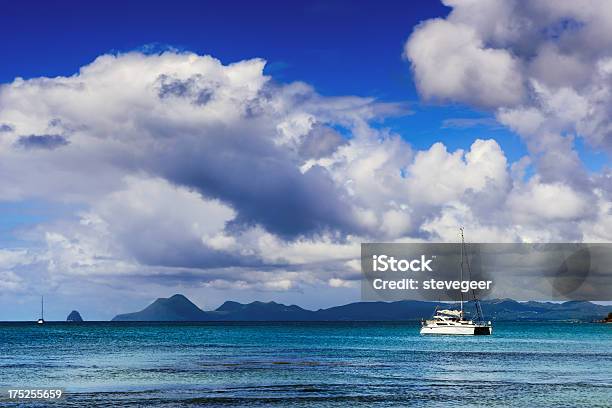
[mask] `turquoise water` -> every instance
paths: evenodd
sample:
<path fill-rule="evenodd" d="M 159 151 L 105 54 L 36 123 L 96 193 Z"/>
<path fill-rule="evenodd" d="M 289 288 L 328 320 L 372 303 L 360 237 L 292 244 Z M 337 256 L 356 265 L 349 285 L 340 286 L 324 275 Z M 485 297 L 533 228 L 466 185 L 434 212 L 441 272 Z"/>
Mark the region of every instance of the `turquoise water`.
<path fill-rule="evenodd" d="M 252 323 L 152 324 L 124 323 L 46 324 L 0 323 L 0 388 L 64 387 L 68 396 L 57 404 L 64 406 L 104 405 L 115 406 L 383 406 L 591 407 L 609 407 L 612 400 L 612 325 L 556 323 L 500 323 L 494 324 L 494 336 L 462 337 L 447 336 L 431 337 L 419 336 L 417 323 Z"/>

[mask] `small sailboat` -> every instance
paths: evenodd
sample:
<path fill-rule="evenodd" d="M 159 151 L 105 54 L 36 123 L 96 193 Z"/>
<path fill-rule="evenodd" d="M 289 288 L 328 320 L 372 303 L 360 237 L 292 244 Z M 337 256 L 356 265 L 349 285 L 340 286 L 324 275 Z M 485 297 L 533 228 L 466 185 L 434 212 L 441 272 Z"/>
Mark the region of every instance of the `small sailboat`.
<path fill-rule="evenodd" d="M 492 326 L 491 322 L 485 322 L 483 316 L 482 309 L 479 301 L 476 297 L 474 291 L 472 291 L 474 303 L 476 308 L 476 319 L 468 319 L 464 310 L 464 305 L 463 292 L 461 292 L 460 303 L 460 310 L 440 309 L 436 308 L 432 319 L 423 321 L 419 334 L 458 335 L 492 335 Z M 470 265 L 466 253 L 463 227 L 460 228 L 461 244 L 460 279 L 463 281 L 464 267 L 464 259 L 470 276 L 471 274 Z"/>
<path fill-rule="evenodd" d="M 44 318 L 44 300 L 42 296 L 41 297 L 41 313 L 40 317 L 37 321 L 37 324 L 43 324 L 45 323 Z"/>

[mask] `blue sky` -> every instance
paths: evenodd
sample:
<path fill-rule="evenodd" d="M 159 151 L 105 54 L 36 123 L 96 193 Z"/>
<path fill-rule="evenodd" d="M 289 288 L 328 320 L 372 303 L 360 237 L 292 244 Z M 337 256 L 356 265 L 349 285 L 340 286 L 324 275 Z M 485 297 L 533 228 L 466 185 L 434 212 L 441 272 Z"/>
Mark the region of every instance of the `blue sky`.
<path fill-rule="evenodd" d="M 345 111 L 360 117 L 367 114 L 358 110 L 361 103 L 374 111 L 389 102 L 402 107 L 404 114 L 367 116 L 367 135 L 374 140 L 384 138 L 388 129 L 406 143 L 394 142 L 390 139 L 378 145 L 364 142 L 364 136 L 347 150 L 347 156 L 361 160 L 358 164 L 317 162 L 327 172 L 324 176 L 310 174 L 306 182 L 292 172 L 296 153 L 288 148 L 282 155 L 270 157 L 271 161 L 280 165 L 270 170 L 272 179 L 279 173 L 287 171 L 292 176 L 285 179 L 279 176 L 278 185 L 271 189 L 271 197 L 280 197 L 279 210 L 294 206 L 313 216 L 313 223 L 304 222 L 284 231 L 299 231 L 305 225 L 315 225 L 302 236 L 318 245 L 329 245 L 332 252 L 346 249 L 336 241 L 346 243 L 363 232 L 362 239 L 392 239 L 432 237 L 446 239 L 444 223 L 463 222 L 466 226 L 473 222 L 476 237 L 481 239 L 544 240 L 556 235 L 565 239 L 580 239 L 575 233 L 601 238 L 605 224 L 607 196 L 606 172 L 609 168 L 610 158 L 605 152 L 610 135 L 598 133 L 606 126 L 605 104 L 591 91 L 606 82 L 597 79 L 591 84 L 576 80 L 578 69 L 588 70 L 580 65 L 587 57 L 593 59 L 584 64 L 592 68 L 602 65 L 610 54 L 606 36 L 589 38 L 605 31 L 609 24 L 598 17 L 603 14 L 585 7 L 565 10 L 568 15 L 560 15 L 553 5 L 543 11 L 529 6 L 496 9 L 494 5 L 473 11 L 470 5 L 459 6 L 454 11 L 438 2 L 362 1 L 277 1 L 255 2 L 242 1 L 210 2 L 197 1 L 151 2 L 87 2 L 67 1 L 57 2 L 29 1 L 4 4 L 0 19 L 0 35 L 5 40 L 0 43 L 0 83 L 9 88 L 16 78 L 33 79 L 44 77 L 72 76 L 103 54 L 123 55 L 135 51 L 154 57 L 166 49 L 212 56 L 225 65 L 236 63 L 248 65 L 254 73 L 258 68 L 244 61 L 260 57 L 268 61 L 263 71 L 279 86 L 268 92 L 277 93 L 278 100 L 291 105 L 286 117 L 279 119 L 273 115 L 271 120 L 279 120 L 278 126 L 284 126 L 301 115 L 310 114 L 319 124 L 307 134 L 333 145 L 337 149 L 354 143 L 350 141 L 338 142 L 334 137 L 334 130 L 354 137 L 359 128 L 343 129 L 336 124 L 347 119 L 343 115 Z M 124 110 L 129 111 L 134 100 L 120 94 L 115 101 L 100 100 L 103 90 L 87 99 L 79 99 L 85 107 L 98 106 L 98 111 L 73 111 L 70 98 L 79 96 L 72 95 L 58 103 L 55 97 L 45 94 L 45 86 L 40 86 L 38 97 L 20 93 L 19 89 L 6 93 L 6 107 L 0 102 L 0 126 L 6 122 L 8 131 L 0 131 L 0 143 L 5 133 L 16 140 L 10 145 L 6 162 L 15 167 L 0 168 L 11 182 L 24 184 L 0 190 L 0 248 L 8 251 L 11 259 L 21 256 L 9 251 L 26 251 L 30 267 L 23 262 L 9 268 L 12 277 L 22 274 L 30 280 L 54 254 L 46 248 L 60 236 L 65 238 L 57 259 L 70 259 L 61 252 L 67 249 L 84 252 L 98 231 L 86 236 L 78 228 L 90 222 L 91 213 L 109 223 L 113 239 L 119 241 L 121 223 L 127 221 L 114 219 L 105 211 L 112 207 L 118 214 L 124 210 L 115 208 L 117 197 L 132 194 L 175 194 L 177 200 L 184 200 L 186 208 L 192 208 L 191 190 L 200 193 L 206 202 L 206 211 L 213 211 L 228 226 L 219 242 L 227 243 L 227 239 L 245 240 L 244 229 L 258 235 L 255 225 L 267 229 L 265 239 L 278 239 L 288 247 L 296 243 L 296 236 L 287 237 L 264 217 L 270 203 L 252 196 L 248 199 L 241 199 L 250 191 L 240 184 L 249 182 L 255 156 L 268 148 L 269 140 L 259 146 L 247 146 L 237 152 L 222 139 L 217 140 L 221 150 L 226 148 L 230 156 L 244 159 L 226 168 L 197 168 L 201 173 L 191 174 L 192 168 L 154 166 L 130 156 L 147 144 L 136 144 L 119 153 L 110 146 L 100 146 L 100 155 L 87 149 L 99 142 L 97 132 L 115 131 L 94 128 L 92 134 L 77 134 L 88 127 L 102 126 L 95 116 L 99 113 L 105 120 L 108 113 L 109 122 L 123 120 L 121 115 L 113 116 L 104 109 L 105 104 L 127 104 Z M 302 286 L 294 291 L 262 292 L 257 289 L 227 292 L 217 287 L 208 292 L 203 306 L 212 307 L 229 297 L 240 300 L 271 299 L 289 302 L 297 295 L 302 305 L 310 307 L 328 306 L 356 299 L 357 295 L 347 282 L 355 277 L 348 272 L 334 276 L 333 288 L 319 289 L 332 296 L 323 302 Z M 507 109 L 518 115 L 507 120 L 515 129 L 525 122 L 522 113 L 536 111 L 545 118 L 538 132 L 551 131 L 557 138 L 545 143 L 536 135 L 525 132 L 522 136 L 496 121 L 495 117 Z M 124 261 L 136 259 L 143 267 L 167 267 L 168 259 L 151 260 L 151 248 L 135 248 L 123 242 L 125 247 L 112 254 Z M 344 214 L 346 205 L 365 218 L 380 216 L 379 223 L 383 223 L 383 214 L 405 229 L 392 232 L 367 228 Z M 142 112 L 132 112 L 145 125 L 138 131 L 164 134 L 169 129 L 179 132 L 185 130 L 172 122 L 172 118 L 138 117 Z M 363 180 L 356 193 L 352 184 L 360 175 L 352 173 L 355 167 L 366 167 L 382 157 L 383 152 L 390 169 L 373 167 L 381 179 Z M 428 46 L 430 50 L 442 50 L 433 63 L 420 55 L 412 56 L 410 61 L 403 55 L 407 44 L 432 41 Z M 130 298 L 117 291 L 107 296 L 124 310 L 157 295 L 172 295 L 157 287 L 123 304 L 117 299 Z M 415 198 L 415 192 L 448 181 L 462 191 L 438 197 L 433 191 L 422 202 Z M 284 92 L 296 81 L 301 81 L 312 87 L 316 95 L 306 93 L 302 102 L 286 101 Z M 453 39 L 465 34 L 461 27 L 473 29 L 476 50 L 468 47 L 465 53 L 453 54 Z M 208 145 L 191 145 L 192 140 L 177 140 L 176 145 L 184 149 L 182 155 L 152 156 L 152 160 L 181 161 L 188 151 L 204 152 Z M 517 77 L 515 88 L 531 94 L 519 103 L 491 103 L 498 100 L 494 94 L 514 91 L 504 87 L 509 82 L 514 86 Z M 27 146 L 28 136 L 43 138 L 55 137 L 64 147 L 43 152 Z M 167 278 L 176 288 L 198 297 L 198 290 L 190 286 L 190 274 L 182 270 Z M 526 178 L 511 185 L 510 165 L 529 155 L 531 161 L 525 170 Z M 573 109 L 555 111 L 556 107 L 580 106 L 579 98 L 583 95 L 593 96 L 585 102 L 595 115 L 576 118 Z M 439 70 L 440 83 L 449 83 L 448 89 L 433 88 L 423 73 L 420 78 L 410 70 L 411 64 L 425 69 L 435 80 Z M 514 17 L 521 21 L 533 21 L 537 31 L 524 30 L 518 40 L 510 35 Z M 408 186 L 387 184 L 396 170 L 402 172 L 409 167 L 416 179 L 407 181 Z M 475 157 L 484 157 L 485 164 L 477 163 L 471 168 L 465 156 L 450 154 L 459 149 L 469 152 L 472 147 Z M 220 255 L 207 247 L 195 263 L 219 262 Z M 109 317 L 104 311 L 110 300 L 98 299 L 90 314 L 103 318 Z M 499 61 L 508 65 L 510 81 L 505 78 L 489 79 L 488 72 L 499 72 Z M 334 198 L 328 208 L 319 208 L 316 204 L 321 197 L 310 197 L 311 192 L 328 194 Z M 372 186 L 379 186 L 381 190 L 375 193 L 386 194 L 384 204 L 369 202 Z M 554 58 L 567 58 L 565 65 L 578 68 L 568 73 L 563 70 L 564 64 L 551 64 L 551 49 L 559 52 Z M 193 252 L 193 242 L 189 241 L 172 255 L 182 263 L 181 254 Z M 467 67 L 461 74 L 470 79 L 456 86 L 453 68 Z M 539 81 L 551 88 L 534 98 L 533 81 Z M 585 22 L 579 28 L 565 32 L 563 21 L 581 20 Z M 97 177 L 93 182 L 78 180 L 80 169 L 76 164 L 84 166 L 83 174 L 90 172 Z M 567 89 L 575 91 L 563 104 L 556 103 L 557 93 Z M 488 27 L 489 21 L 501 25 L 495 33 L 510 33 L 507 38 L 494 37 Z M 321 268 L 327 280 L 330 267 L 320 267 L 327 260 L 321 259 L 303 268 Z M 436 170 L 445 166 L 460 175 L 455 178 L 437 175 Z M 160 69 L 163 77 L 165 64 L 172 64 L 160 57 L 147 69 Z M 133 68 L 129 57 L 117 58 L 115 65 L 125 64 L 125 69 L 144 69 L 140 66 Z M 576 151 L 579 163 L 566 163 L 560 156 Z M 191 77 L 178 79 L 169 85 L 192 86 Z M 575 135 L 575 142 L 567 146 L 565 136 L 582 130 L 586 135 Z M 218 172 L 223 177 L 201 180 L 203 170 L 213 173 Z M 72 287 L 64 296 L 75 303 L 79 298 Z M 411 190 L 411 197 L 389 194 L 399 189 Z M 545 69 L 543 74 L 532 66 L 539 56 Z M 423 152 L 424 162 L 415 162 L 410 152 Z M 549 220 L 545 211 L 552 206 L 561 207 Z M 442 142 L 448 154 L 431 148 L 435 142 Z M 414 31 L 429 33 L 421 39 L 409 40 Z M 129 192 L 114 184 L 117 179 L 126 180 Z M 416 89 L 420 83 L 421 88 L 434 96 L 427 100 Z M 373 157 L 360 158 L 355 152 L 370 150 Z M 491 181 L 498 184 L 491 192 L 482 186 Z M 49 174 L 28 176 L 30 171 L 35 172 L 39 167 Z M 469 201 L 467 215 L 457 202 Z M 218 209 L 210 200 L 218 200 L 228 208 Z M 117 84 L 116 94 L 133 84 Z M 283 198 L 295 193 L 297 205 L 288 198 L 284 206 Z M 114 291 L 120 285 L 113 281 L 104 283 Z M 116 162 L 107 162 L 107 157 L 120 153 Z M 157 177 L 156 181 L 133 179 L 144 176 Z M 97 293 L 93 282 L 87 289 L 87 294 Z M 122 153 L 137 164 L 124 164 Z M 542 208 L 534 210 L 523 202 L 535 203 Z M 234 174 L 238 177 L 227 186 L 223 183 Z M 107 259 L 96 253 L 91 257 L 94 261 Z M 604 125 L 590 128 L 593 118 Z M 497 168 L 502 159 L 507 160 L 507 168 Z M 288 210 L 286 220 L 296 219 L 295 214 Z M 508 208 L 512 208 L 520 216 L 510 217 Z M 491 141 L 473 147 L 477 139 Z M 312 166 L 312 161 L 305 160 L 299 166 Z M 206 280 L 217 274 L 206 270 Z M 591 32 L 582 28 L 591 26 L 600 27 Z M 562 193 L 565 205 L 560 205 L 557 199 Z M 573 120 L 580 122 L 580 126 L 567 125 Z M 0 306 L 11 297 L 0 297 Z M 332 179 L 338 184 L 330 187 L 327 182 Z M 63 83 L 62 79 L 52 79 L 51 83 Z M 533 44 L 534 49 L 527 50 L 525 44 Z M 508 237 L 499 231 L 513 231 Z M 163 103 L 176 102 L 172 96 Z M 101 184 L 99 191 L 89 185 Z M 552 31 L 556 33 L 554 39 L 546 33 Z M 237 92 L 234 84 L 230 84 L 231 92 Z M 344 203 L 349 196 L 356 202 Z M 264 267 L 278 267 L 269 264 L 264 260 Z M 240 260 L 234 267 L 250 261 Z M 589 71 L 588 77 L 595 78 L 595 73 Z M 581 218 L 576 213 L 590 213 Z M 531 184 L 528 178 L 538 175 Z M 301 268 L 291 264 L 292 271 Z M 298 185 L 295 191 L 287 186 Z M 602 106 L 605 113 L 597 115 Z M 398 222 L 397 212 L 403 213 Z M 164 215 L 164 208 L 159 208 L 160 214 Z M 180 219 L 187 225 L 192 221 Z M 60 305 L 56 313 L 63 313 Z M 250 200 L 254 205 L 243 205 Z M 171 236 L 173 231 L 162 231 Z M 562 115 L 571 115 L 569 121 Z M 70 139 L 73 132 L 78 138 Z M 542 230 L 549 234 L 538 235 Z M 255 81 L 261 77 L 254 74 Z M 506 53 L 498 59 L 499 53 Z M 235 215 L 228 215 L 234 209 Z M 507 22 L 510 28 L 503 26 Z"/>
<path fill-rule="evenodd" d="M 261 3 L 245 1 L 223 2 L 177 1 L 170 7 L 163 2 L 122 2 L 119 9 L 101 3 L 65 2 L 57 3 L 31 2 L 31 8 L 17 3 L 6 5 L 1 17 L 0 35 L 14 41 L 3 41 L 0 46 L 3 63 L 0 67 L 0 82 L 9 82 L 19 76 L 25 78 L 45 76 L 71 75 L 103 53 L 141 50 L 156 52 L 170 47 L 214 56 L 226 63 L 257 57 L 268 60 L 266 72 L 281 82 L 304 81 L 324 95 L 351 95 L 375 97 L 381 100 L 403 102 L 415 114 L 399 118 L 387 119 L 384 124 L 403 136 L 419 149 L 429 147 L 433 141 L 442 140 L 452 149 L 464 148 L 477 138 L 494 136 L 514 161 L 526 153 L 517 136 L 499 126 L 478 126 L 462 128 L 441 128 L 445 119 L 492 117 L 486 112 L 480 112 L 458 104 L 442 106 L 420 102 L 407 61 L 402 58 L 403 45 L 415 25 L 426 19 L 446 16 L 450 9 L 437 2 L 359 1 L 268 1 Z"/>
<path fill-rule="evenodd" d="M 1 34 L 13 41 L 3 41 L 1 47 L 4 62 L 0 71 L 0 81 L 9 81 L 16 77 L 50 76 L 70 74 L 99 55 L 111 51 L 127 51 L 154 44 L 170 45 L 182 49 L 214 55 L 225 63 L 256 57 L 266 57 L 277 79 L 303 80 L 312 84 L 323 94 L 358 94 L 396 99 L 416 99 L 410 76 L 401 60 L 402 47 L 414 25 L 425 19 L 446 14 L 449 9 L 436 2 L 427 2 L 417 6 L 407 2 L 325 1 L 287 2 L 280 1 L 252 2 L 194 2 L 176 1 L 171 8 L 164 2 L 148 2 L 145 8 L 141 2 L 113 2 L 117 7 L 109 7 L 109 3 L 57 2 L 41 2 L 11 3 L 3 6 Z"/>

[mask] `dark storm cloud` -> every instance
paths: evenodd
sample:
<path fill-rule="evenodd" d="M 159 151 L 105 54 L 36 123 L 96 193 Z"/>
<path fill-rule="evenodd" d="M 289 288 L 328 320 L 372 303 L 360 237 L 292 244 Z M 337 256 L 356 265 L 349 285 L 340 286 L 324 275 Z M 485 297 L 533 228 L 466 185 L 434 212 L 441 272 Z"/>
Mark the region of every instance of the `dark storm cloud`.
<path fill-rule="evenodd" d="M 356 232 L 358 228 L 348 198 L 334 183 L 327 170 L 316 166 L 303 173 L 299 169 L 300 159 L 288 153 L 287 149 L 274 143 L 276 131 L 275 119 L 267 115 L 272 89 L 265 86 L 255 97 L 245 100 L 240 106 L 242 119 L 233 123 L 231 127 L 213 124 L 197 129 L 187 128 L 178 136 L 175 130 L 170 135 L 180 137 L 183 143 L 175 144 L 171 140 L 151 156 L 155 160 L 146 164 L 150 171 L 158 173 L 172 182 L 198 191 L 207 197 L 219 199 L 233 208 L 238 214 L 231 227 L 261 225 L 268 231 L 288 239 L 328 231 Z M 160 75 L 157 80 L 158 95 L 161 99 L 173 97 L 187 98 L 197 105 L 206 104 L 214 95 L 215 82 L 211 78 L 197 74 L 185 79 L 179 79 L 166 75 Z M 298 153 L 303 158 L 319 158 L 335 151 L 345 140 L 331 128 L 317 125 L 304 139 Z M 162 123 L 148 126 L 151 134 L 166 133 Z"/>
<path fill-rule="evenodd" d="M 243 129 L 239 132 L 218 128 L 205 130 L 206 136 L 191 136 L 197 142 L 180 145 L 169 145 L 152 166 L 156 167 L 164 176 L 175 183 L 195 189 L 208 197 L 216 198 L 230 205 L 238 214 L 236 222 L 247 225 L 259 224 L 269 231 L 288 238 L 330 230 L 355 231 L 356 227 L 349 201 L 333 182 L 327 170 L 316 166 L 302 174 L 295 161 L 266 137 L 257 136 L 261 131 Z"/>
<path fill-rule="evenodd" d="M 164 242 L 160 245 L 152 244 L 145 240 L 135 240 L 133 235 L 128 236 L 122 236 L 121 240 L 133 256 L 138 260 L 140 264 L 154 266 L 178 268 L 188 268 L 209 269 L 222 268 L 231 266 L 248 267 L 260 267 L 264 265 L 263 261 L 259 258 L 252 255 L 234 254 L 227 251 L 214 250 L 205 246 L 201 240 L 186 238 L 178 242 L 170 243 Z M 141 234 L 137 231 L 131 230 L 129 234 L 135 234 L 138 236 L 147 237 L 146 233 Z"/>
<path fill-rule="evenodd" d="M 27 136 L 20 136 L 16 143 L 20 147 L 28 149 L 41 149 L 52 150 L 69 144 L 69 142 L 64 136 L 60 135 L 29 135 Z"/>
<path fill-rule="evenodd" d="M 14 130 L 14 127 L 9 124 L 4 123 L 0 123 L 0 133 L 5 132 L 10 132 Z"/>

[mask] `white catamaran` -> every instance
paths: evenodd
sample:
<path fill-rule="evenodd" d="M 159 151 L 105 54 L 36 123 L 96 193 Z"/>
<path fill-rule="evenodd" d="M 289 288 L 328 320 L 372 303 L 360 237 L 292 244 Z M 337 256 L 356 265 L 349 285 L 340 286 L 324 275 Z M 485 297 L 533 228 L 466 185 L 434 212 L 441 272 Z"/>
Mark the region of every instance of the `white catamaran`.
<path fill-rule="evenodd" d="M 436 309 L 432 319 L 423 321 L 420 333 L 425 334 L 452 335 L 492 335 L 492 326 L 491 322 L 484 322 L 481 306 L 473 291 L 472 291 L 476 308 L 476 319 L 467 319 L 465 315 L 464 306 L 463 292 L 461 292 L 460 305 L 460 310 Z M 460 276 L 461 282 L 463 281 L 464 263 L 464 259 L 470 275 L 471 275 L 469 260 L 466 254 L 463 227 L 460 228 L 461 242 L 461 249 Z"/>

